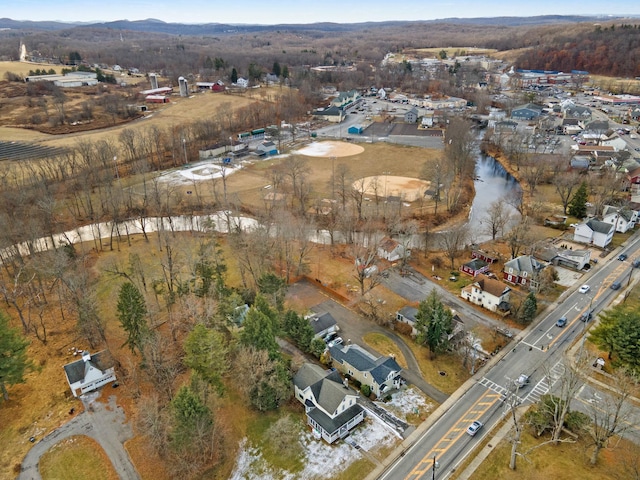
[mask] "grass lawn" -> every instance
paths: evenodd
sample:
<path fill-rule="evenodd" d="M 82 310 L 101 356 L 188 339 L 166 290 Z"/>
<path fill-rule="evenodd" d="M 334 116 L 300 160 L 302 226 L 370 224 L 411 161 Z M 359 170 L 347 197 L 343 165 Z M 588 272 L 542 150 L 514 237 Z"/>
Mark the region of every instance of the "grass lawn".
<path fill-rule="evenodd" d="M 535 448 L 548 438 L 537 439 L 525 431 L 522 436 L 519 452 L 529 452 L 526 456 L 518 456 L 516 470 L 510 470 L 508 466 L 510 457 L 511 445 L 508 440 L 501 441 L 488 457 L 472 475 L 473 480 L 532 480 L 547 479 L 570 480 L 574 479 L 589 480 L 628 479 L 635 478 L 631 469 L 639 467 L 638 447 L 629 442 L 623 440 L 619 442 L 615 439 L 610 443 L 612 448 L 602 451 L 597 466 L 590 466 L 589 459 L 591 449 L 587 439 L 579 439 L 574 443 L 561 443 L 556 446 L 549 444 Z"/>
<path fill-rule="evenodd" d="M 419 364 L 422 375 L 426 382 L 432 385 L 447 394 L 452 394 L 471 376 L 463 366 L 460 357 L 454 354 L 441 354 L 431 360 L 428 349 L 415 343 L 412 339 L 405 337 L 406 343 L 412 350 Z M 440 374 L 444 371 L 445 375 Z"/>
<path fill-rule="evenodd" d="M 43 480 L 74 480 L 82 478 L 90 478 L 100 480 L 118 480 L 118 476 L 105 453 L 95 440 L 85 436 L 73 436 L 58 443 L 42 456 L 39 465 L 39 469 Z"/>
<path fill-rule="evenodd" d="M 395 343 L 383 334 L 377 333 L 369 333 L 364 336 L 365 343 L 383 355 L 393 355 L 400 366 L 406 370 L 408 367 L 405 358 L 401 351 Z"/>

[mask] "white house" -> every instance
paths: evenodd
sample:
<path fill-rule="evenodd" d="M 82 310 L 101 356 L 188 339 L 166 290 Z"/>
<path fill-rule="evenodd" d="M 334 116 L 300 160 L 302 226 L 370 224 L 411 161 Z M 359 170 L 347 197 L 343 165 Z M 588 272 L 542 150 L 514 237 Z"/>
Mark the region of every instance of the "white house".
<path fill-rule="evenodd" d="M 329 443 L 333 442 L 348 435 L 349 431 L 364 420 L 364 410 L 357 402 L 358 395 L 344 384 L 338 372 L 334 370 L 326 370 L 316 364 L 304 363 L 293 378 L 295 398 L 304 405 L 308 424 L 313 430 L 315 435 L 322 438 Z"/>
<path fill-rule="evenodd" d="M 66 378 L 73 395 L 77 397 L 80 395 L 97 389 L 108 383 L 116 380 L 114 368 L 114 360 L 108 350 L 104 350 L 92 355 L 87 351 L 82 352 L 82 358 L 76 361 L 63 366 L 65 372 Z"/>
<path fill-rule="evenodd" d="M 593 219 L 591 219 L 586 222 L 579 224 L 575 227 L 573 240 L 577 242 L 595 245 L 601 248 L 605 248 L 612 240 L 614 233 L 614 227 L 612 224 Z"/>
<path fill-rule="evenodd" d="M 416 316 L 418 312 L 417 308 L 409 306 L 405 306 L 396 312 L 396 321 L 408 324 L 412 327 L 412 334 L 414 337 L 418 333 L 415 327 L 417 320 Z"/>
<path fill-rule="evenodd" d="M 494 312 L 501 311 L 508 311 L 510 307 L 509 302 L 509 295 L 512 289 L 498 280 L 490 278 L 484 275 L 479 275 L 476 277 L 478 280 L 462 289 L 461 293 L 461 297 L 475 304 Z"/>
<path fill-rule="evenodd" d="M 249 81 L 246 79 L 242 77 L 239 77 L 235 83 L 234 85 L 241 88 L 248 88 L 249 84 Z"/>
<path fill-rule="evenodd" d="M 627 208 L 619 208 L 614 206 L 606 205 L 603 210 L 603 217 L 602 221 L 615 226 L 615 231 L 623 233 L 633 229 L 638 219 L 638 213 Z"/>
<path fill-rule="evenodd" d="M 378 256 L 392 262 L 398 261 L 406 256 L 410 256 L 411 251 L 407 249 L 401 244 L 395 240 L 389 237 L 384 237 L 378 246 L 377 252 Z"/>

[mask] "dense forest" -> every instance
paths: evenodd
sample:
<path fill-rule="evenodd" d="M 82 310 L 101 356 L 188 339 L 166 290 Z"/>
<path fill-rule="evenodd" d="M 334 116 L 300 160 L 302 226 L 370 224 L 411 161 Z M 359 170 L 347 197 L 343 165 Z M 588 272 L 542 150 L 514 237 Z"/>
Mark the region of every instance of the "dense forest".
<path fill-rule="evenodd" d="M 635 77 L 640 76 L 640 64 L 636 61 L 640 56 L 640 24 L 628 24 L 604 26 L 597 24 L 590 31 L 567 35 L 560 35 L 551 43 L 546 43 L 524 52 L 517 62 L 520 68 L 567 71 L 574 70 L 585 70 L 595 74 L 622 77 Z"/>

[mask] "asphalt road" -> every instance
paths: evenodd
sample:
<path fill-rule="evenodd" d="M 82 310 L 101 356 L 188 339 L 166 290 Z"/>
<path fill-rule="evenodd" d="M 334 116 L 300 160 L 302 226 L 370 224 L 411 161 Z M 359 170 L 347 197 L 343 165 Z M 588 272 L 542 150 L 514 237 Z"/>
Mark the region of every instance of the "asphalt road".
<path fill-rule="evenodd" d="M 108 405 L 91 401 L 95 394 L 89 394 L 83 402 L 85 406 L 85 410 L 77 415 L 70 421 L 58 428 L 36 443 L 27 454 L 22 462 L 22 469 L 17 480 L 38 480 L 42 479 L 38 466 L 40 457 L 56 444 L 68 437 L 79 435 L 86 435 L 97 441 L 110 459 L 115 470 L 121 479 L 132 480 L 140 478 L 123 445 L 126 440 L 132 438 L 133 434 L 131 427 L 126 422 L 125 415 L 123 409 L 116 405 L 116 396 L 110 396 Z M 109 385 L 104 389 L 111 389 Z"/>
<path fill-rule="evenodd" d="M 589 308 L 594 309 L 594 315 L 607 306 L 622 290 L 615 291 L 610 289 L 611 282 L 618 280 L 625 286 L 633 275 L 640 275 L 639 269 L 633 270 L 630 263 L 638 254 L 640 239 L 637 235 L 631 238 L 623 248 L 593 269 L 586 282 L 592 289 L 585 295 L 575 290 L 564 293 L 557 303 L 557 308 L 553 309 L 535 324 L 520 335 L 512 349 L 503 354 L 500 359 L 474 377 L 476 381 L 468 390 L 454 394 L 458 398 L 443 415 L 414 442 L 395 463 L 390 466 L 376 478 L 387 480 L 405 479 L 412 480 L 432 478 L 434 458 L 438 461 L 437 478 L 441 480 L 448 478 L 460 465 L 482 438 L 488 434 L 506 412 L 502 396 L 509 390 L 513 390 L 513 382 L 521 374 L 529 375 L 531 383 L 517 391 L 520 403 L 531 404 L 552 389 L 563 369 L 564 352 L 586 331 L 587 325 L 580 320 L 581 314 Z M 485 426 L 474 438 L 466 434 L 467 427 L 474 420 L 480 420 Z M 560 316 L 566 316 L 569 322 L 563 329 L 554 324 Z M 629 254 L 629 259 L 621 263 L 615 258 L 623 251 Z M 550 378 L 545 377 L 544 368 L 551 371 Z"/>

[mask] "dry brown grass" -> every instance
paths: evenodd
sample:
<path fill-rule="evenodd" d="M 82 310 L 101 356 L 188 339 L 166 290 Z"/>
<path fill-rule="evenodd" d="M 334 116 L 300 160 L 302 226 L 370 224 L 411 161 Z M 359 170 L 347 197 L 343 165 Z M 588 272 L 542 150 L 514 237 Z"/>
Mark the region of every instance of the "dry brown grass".
<path fill-rule="evenodd" d="M 72 436 L 58 443 L 42 456 L 39 467 L 43 480 L 74 480 L 80 478 L 90 478 L 98 480 L 117 480 L 119 477 L 106 454 L 96 441 L 87 436 Z"/>
<path fill-rule="evenodd" d="M 363 339 L 365 343 L 383 355 L 389 356 L 393 355 L 400 366 L 406 370 L 408 367 L 405 358 L 401 351 L 393 341 L 383 334 L 377 333 L 369 333 L 364 336 Z"/>

